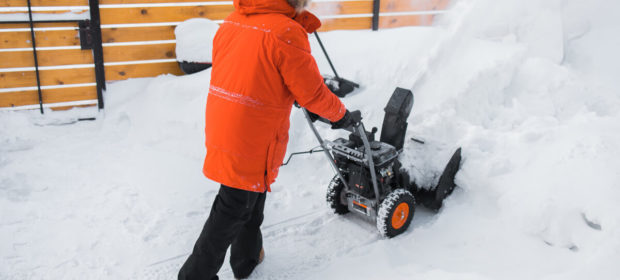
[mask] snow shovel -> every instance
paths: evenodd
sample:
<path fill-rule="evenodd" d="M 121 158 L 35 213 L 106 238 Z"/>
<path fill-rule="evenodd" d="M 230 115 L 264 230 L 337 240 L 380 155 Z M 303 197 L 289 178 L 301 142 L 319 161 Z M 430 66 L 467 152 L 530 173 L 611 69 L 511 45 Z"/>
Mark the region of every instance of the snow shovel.
<path fill-rule="evenodd" d="M 324 77 L 324 81 L 330 90 L 339 97 L 344 97 L 348 94 L 352 92 L 355 88 L 359 88 L 359 84 L 345 79 L 340 77 L 337 72 L 331 61 L 317 32 L 315 31 L 314 33 L 321 48 L 326 57 L 329 64 L 335 76 L 336 77 L 326 76 Z"/>

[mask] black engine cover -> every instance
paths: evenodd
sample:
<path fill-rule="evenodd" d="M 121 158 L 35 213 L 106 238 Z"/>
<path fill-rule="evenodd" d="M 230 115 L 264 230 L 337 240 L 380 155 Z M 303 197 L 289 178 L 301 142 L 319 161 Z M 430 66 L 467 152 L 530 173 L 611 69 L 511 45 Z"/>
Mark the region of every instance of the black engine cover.
<path fill-rule="evenodd" d="M 374 193 L 373 186 L 371 181 L 371 177 L 367 168 L 353 163 L 348 163 L 349 177 L 349 185 L 351 190 L 356 193 L 365 197 L 369 198 L 374 197 Z"/>

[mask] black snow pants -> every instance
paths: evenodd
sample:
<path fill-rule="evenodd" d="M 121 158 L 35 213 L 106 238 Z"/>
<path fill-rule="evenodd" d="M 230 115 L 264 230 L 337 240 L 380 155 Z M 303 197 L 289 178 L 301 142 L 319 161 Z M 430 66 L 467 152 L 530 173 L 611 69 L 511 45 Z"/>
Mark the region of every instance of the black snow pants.
<path fill-rule="evenodd" d="M 221 185 L 219 192 L 214 201 L 210 214 L 194 247 L 193 251 L 179 271 L 178 280 L 207 280 L 218 279 L 217 273 L 223 264 L 228 247 L 231 246 L 230 264 L 235 278 L 247 278 L 252 272 L 258 263 L 259 254 L 262 247 L 262 235 L 260 229 L 263 219 L 263 215 L 266 193 L 250 192 Z"/>

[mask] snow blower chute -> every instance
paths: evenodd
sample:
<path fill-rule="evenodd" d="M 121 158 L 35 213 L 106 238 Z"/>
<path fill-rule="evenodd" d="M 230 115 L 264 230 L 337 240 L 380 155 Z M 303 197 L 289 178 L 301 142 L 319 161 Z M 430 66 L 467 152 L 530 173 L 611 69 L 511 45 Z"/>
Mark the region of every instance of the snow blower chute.
<path fill-rule="evenodd" d="M 385 115 L 379 141 L 375 141 L 376 128 L 366 131 L 359 114 L 351 114 L 358 116 L 353 127 L 346 129 L 351 132 L 347 139 L 339 138 L 334 141 L 323 140 L 313 123 L 308 111 L 303 109 L 305 115 L 311 128 L 336 172 L 328 187 L 326 200 L 336 214 L 355 213 L 376 224 L 381 234 L 387 237 L 393 237 L 406 231 L 414 215 L 416 202 L 434 210 L 438 210 L 447 196 L 451 194 L 455 186 L 454 178 L 459 168 L 461 159 L 461 148 L 457 149 L 448 163 L 436 187 L 429 190 L 420 188 L 412 183 L 407 172 L 402 169 L 398 157 L 403 150 L 408 117 L 414 104 L 412 91 L 397 87 L 385 108 Z M 322 122 L 329 122 L 323 118 Z"/>

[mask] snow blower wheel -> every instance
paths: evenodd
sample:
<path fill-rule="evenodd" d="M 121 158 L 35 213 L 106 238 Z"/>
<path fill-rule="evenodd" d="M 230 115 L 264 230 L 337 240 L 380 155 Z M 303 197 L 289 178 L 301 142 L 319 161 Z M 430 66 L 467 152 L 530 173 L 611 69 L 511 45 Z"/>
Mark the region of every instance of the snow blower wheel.
<path fill-rule="evenodd" d="M 344 185 L 341 179 L 336 174 L 329 184 L 327 189 L 326 200 L 329 206 L 335 214 L 340 214 L 340 215 L 348 213 L 349 211 L 346 204 L 346 199 L 345 194 L 343 191 Z"/>
<path fill-rule="evenodd" d="M 397 189 L 389 194 L 383 201 L 379 207 L 378 214 L 376 222 L 377 228 L 382 235 L 390 238 L 398 235 L 406 231 L 412 221 L 415 211 L 415 200 L 413 195 L 409 191 L 402 189 Z"/>

